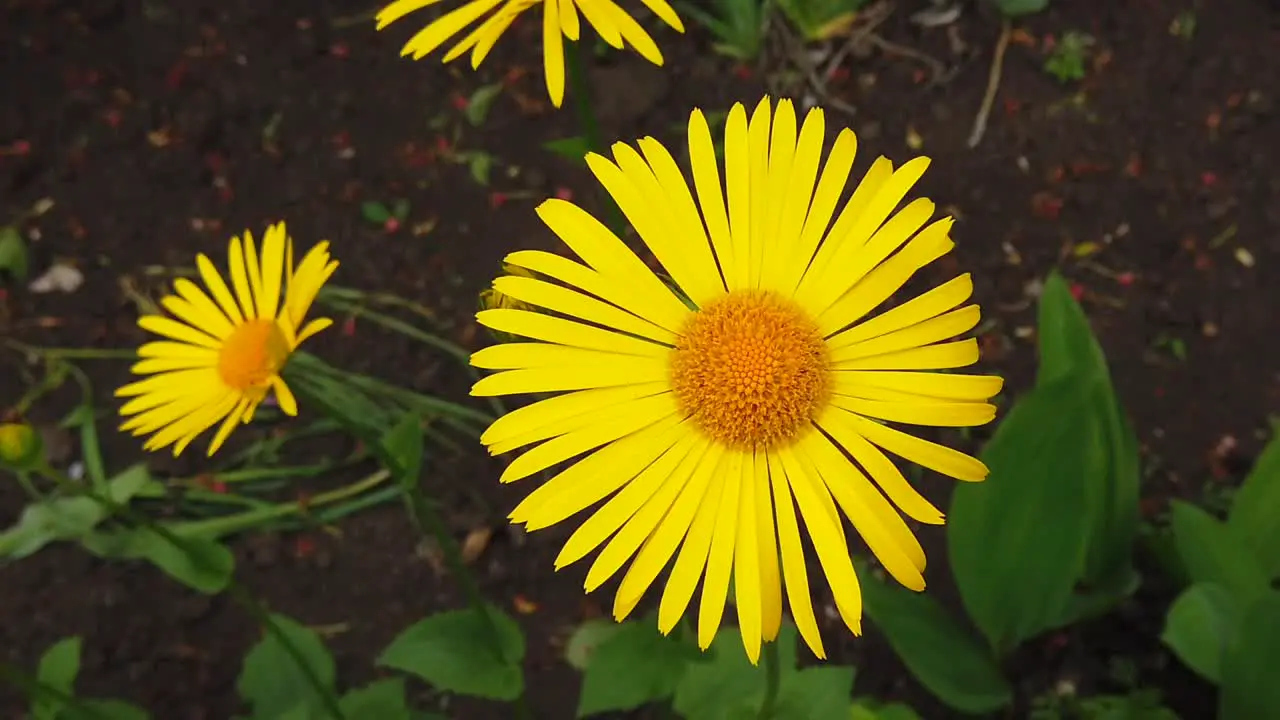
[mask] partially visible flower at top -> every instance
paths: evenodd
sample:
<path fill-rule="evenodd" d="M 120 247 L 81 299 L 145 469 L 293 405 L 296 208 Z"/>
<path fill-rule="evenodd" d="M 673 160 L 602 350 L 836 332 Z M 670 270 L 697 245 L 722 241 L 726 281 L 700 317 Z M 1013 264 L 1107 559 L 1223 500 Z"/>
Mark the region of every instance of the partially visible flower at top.
<path fill-rule="evenodd" d="M 496 309 L 501 308 L 529 310 L 533 308 L 529 304 L 503 293 L 492 284 L 479 294 L 479 302 L 480 310 Z M 518 266 L 505 262 L 502 269 L 505 275 L 530 278 L 537 278 L 534 273 Z"/>
<path fill-rule="evenodd" d="M 562 104 L 565 85 L 564 37 L 577 43 L 580 35 L 579 11 L 606 44 L 622 50 L 624 41 L 645 59 L 656 65 L 664 64 L 661 51 L 646 30 L 630 15 L 612 0 L 470 0 L 428 24 L 405 44 L 401 55 L 412 55 L 415 60 L 426 56 L 484 16 L 489 16 L 444 54 L 443 62 L 447 63 L 470 51 L 472 68 L 478 68 L 500 37 L 522 12 L 541 4 L 543 11 L 543 47 L 546 84 L 551 102 L 558 108 Z M 417 10 L 436 4 L 440 0 L 396 0 L 380 11 L 376 17 L 378 30 Z M 667 0 L 641 0 L 643 4 L 677 32 L 685 32 L 682 22 Z"/>
<path fill-rule="evenodd" d="M 153 434 L 143 447 L 153 451 L 172 445 L 176 457 L 200 434 L 222 420 L 207 452 L 211 456 L 223 443 L 238 422 L 248 422 L 272 390 L 283 412 L 296 415 L 297 401 L 279 374 L 300 343 L 333 323 L 326 317 L 303 324 L 307 310 L 339 263 L 330 259 L 327 240 L 314 246 L 294 269 L 292 241 L 283 222 L 268 227 L 259 257 L 251 234 L 232 238 L 229 245 L 230 288 L 206 255 L 197 255 L 197 267 L 208 292 L 183 277 L 174 282 L 175 295 L 165 296 L 160 303 L 173 317 L 150 315 L 138 319 L 139 327 L 166 339 L 142 345 L 132 373 L 150 376 L 116 390 L 116 396 L 131 398 L 119 411 L 127 418 L 120 428 L 138 435 Z"/>

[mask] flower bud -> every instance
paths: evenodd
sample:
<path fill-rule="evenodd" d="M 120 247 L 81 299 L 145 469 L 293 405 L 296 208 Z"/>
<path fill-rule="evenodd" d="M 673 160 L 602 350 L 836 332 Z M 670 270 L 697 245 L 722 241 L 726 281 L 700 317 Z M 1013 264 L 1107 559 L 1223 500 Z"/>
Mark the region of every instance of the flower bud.
<path fill-rule="evenodd" d="M 0 464 L 19 470 L 30 470 L 37 464 L 41 456 L 42 442 L 39 433 L 28 424 L 19 422 L 0 423 Z"/>

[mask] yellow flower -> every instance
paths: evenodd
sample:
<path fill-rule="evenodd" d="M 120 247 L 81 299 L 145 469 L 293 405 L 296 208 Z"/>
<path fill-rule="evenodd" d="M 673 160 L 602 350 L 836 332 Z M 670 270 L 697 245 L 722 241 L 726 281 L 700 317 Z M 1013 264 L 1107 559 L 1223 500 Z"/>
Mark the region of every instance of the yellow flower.
<path fill-rule="evenodd" d="M 127 419 L 120 428 L 138 436 L 154 433 L 143 447 L 153 451 L 173 444 L 176 457 L 200 434 L 222 420 L 207 452 L 212 456 L 238 422 L 249 422 L 271 389 L 284 413 L 296 415 L 296 400 L 279 373 L 300 343 L 333 323 L 329 318 L 314 319 L 303 325 L 307 310 L 339 263 L 330 260 L 327 242 L 321 242 L 309 251 L 294 271 L 292 242 L 282 221 L 266 229 L 260 259 L 249 231 L 229 243 L 230 289 L 211 261 L 203 253 L 197 256 L 198 271 L 209 292 L 187 279 L 176 279 L 173 294 L 160 301 L 173 318 L 160 315 L 143 316 L 138 323 L 143 329 L 167 339 L 142 345 L 132 373 L 150 376 L 116 390 L 116 396 L 131 398 L 120 410 Z"/>
<path fill-rule="evenodd" d="M 495 280 L 498 291 L 548 312 L 494 309 L 477 313 L 480 324 L 535 341 L 491 346 L 472 355 L 473 366 L 499 371 L 475 383 L 473 396 L 564 392 L 509 413 L 492 424 L 481 439 L 493 455 L 535 444 L 505 468 L 501 481 L 518 481 L 564 461 L 578 459 L 530 494 L 509 516 L 531 530 L 549 527 L 605 500 L 572 534 L 556 560 L 557 570 L 602 546 L 585 578 L 591 592 L 631 561 L 615 597 L 614 618 L 624 619 L 667 565 L 672 566 L 662 594 L 657 624 L 664 634 L 677 625 L 701 581 L 698 641 L 706 649 L 719 627 L 732 577 L 741 636 L 751 662 L 780 629 L 783 589 L 799 633 L 818 657 L 826 657 L 811 600 L 801 536 L 808 534 L 845 625 L 860 633 L 861 598 L 840 511 L 897 582 L 922 591 L 925 553 L 899 513 L 926 524 L 943 524 L 943 514 L 912 486 L 885 452 L 965 481 L 982 481 L 988 470 L 979 460 L 886 425 L 977 426 L 992 421 L 1001 378 L 939 372 L 972 365 L 980 357 L 976 339 L 953 339 L 975 328 L 980 314 L 967 273 L 874 315 L 918 270 L 951 250 L 951 217 L 930 221 L 935 204 L 919 198 L 894 212 L 930 162 L 920 157 L 894 169 L 888 159 L 878 158 L 832 222 L 854 160 L 856 137 L 842 129 L 820 173 L 825 115 L 813 109 L 799 129 L 791 101 L 781 101 L 774 114 L 766 97 L 750 117 L 739 103 L 727 116 L 722 180 L 706 118 L 695 109 L 687 129 L 694 194 L 670 153 L 654 138 L 613 146 L 613 160 L 589 154 L 588 166 L 695 309 L 691 310 L 616 236 L 577 205 L 552 199 L 538 207 L 540 217 L 582 261 L 536 250 L 515 251 L 506 261 L 560 282 L 507 276 Z"/>
<path fill-rule="evenodd" d="M 536 5 L 542 5 L 544 73 L 551 102 L 558 108 L 563 102 L 565 77 L 563 38 L 578 42 L 581 28 L 578 12 L 606 43 L 617 49 L 622 49 L 624 41 L 649 62 L 660 66 L 664 63 L 661 51 L 646 30 L 630 15 L 612 0 L 470 0 L 430 23 L 405 44 L 401 55 L 412 55 L 415 60 L 426 56 L 484 16 L 489 16 L 447 52 L 442 60 L 447 63 L 470 51 L 472 68 L 478 68 L 500 37 L 523 12 Z M 391 23 L 419 9 L 435 4 L 440 0 L 396 0 L 377 13 L 377 29 L 381 30 Z M 684 31 L 682 22 L 667 0 L 641 0 L 645 6 L 671 27 L 680 32 Z"/>

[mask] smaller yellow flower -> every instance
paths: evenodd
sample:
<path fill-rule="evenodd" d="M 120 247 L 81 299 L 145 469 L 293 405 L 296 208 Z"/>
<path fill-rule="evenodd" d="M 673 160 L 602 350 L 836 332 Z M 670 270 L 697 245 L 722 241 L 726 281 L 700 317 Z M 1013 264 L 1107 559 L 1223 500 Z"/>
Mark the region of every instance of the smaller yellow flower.
<path fill-rule="evenodd" d="M 120 428 L 136 435 L 153 434 L 143 447 L 153 451 L 173 444 L 175 457 L 203 432 L 222 420 L 207 452 L 211 456 L 223 443 L 238 422 L 249 422 L 271 389 L 285 414 L 296 415 L 296 400 L 279 374 L 291 355 L 302 342 L 333 323 L 326 317 L 302 323 L 318 292 L 339 265 L 330 259 L 327 240 L 309 250 L 295 271 L 292 242 L 283 222 L 267 228 L 259 257 L 250 233 L 230 239 L 229 251 L 231 289 L 205 254 L 197 255 L 197 266 L 208 293 L 186 278 L 175 281 L 174 294 L 161 299 L 161 304 L 174 318 L 156 314 L 139 318 L 139 326 L 166 339 L 141 346 L 133 374 L 150 376 L 116 390 L 116 396 L 132 398 L 119 411 L 127 419 Z"/>
<path fill-rule="evenodd" d="M 442 61 L 448 63 L 470 50 L 472 69 L 477 68 L 518 16 L 535 5 L 541 5 L 543 10 L 543 45 L 545 78 L 550 100 L 558 108 L 563 102 L 565 84 L 564 37 L 574 42 L 579 41 L 581 26 L 578 12 L 606 43 L 617 49 L 623 49 L 624 41 L 645 59 L 658 66 L 664 64 L 661 51 L 648 33 L 635 19 L 612 0 L 470 0 L 433 21 L 411 38 L 402 49 L 402 55 L 412 55 L 415 61 L 427 55 L 483 17 L 489 16 L 446 53 Z M 377 29 L 381 30 L 393 22 L 417 10 L 436 4 L 440 0 L 395 0 L 377 14 Z M 646 7 L 677 32 L 685 32 L 682 22 L 667 0 L 641 0 Z"/>

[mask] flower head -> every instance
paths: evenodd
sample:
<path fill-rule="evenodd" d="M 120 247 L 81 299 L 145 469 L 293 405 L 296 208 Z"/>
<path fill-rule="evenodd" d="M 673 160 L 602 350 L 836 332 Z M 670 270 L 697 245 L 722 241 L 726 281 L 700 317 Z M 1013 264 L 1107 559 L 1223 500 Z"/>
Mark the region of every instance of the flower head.
<path fill-rule="evenodd" d="M 608 45 L 621 50 L 625 42 L 648 61 L 659 66 L 664 63 L 661 51 L 648 33 L 635 19 L 612 0 L 468 0 L 461 5 L 431 22 L 408 41 L 402 50 L 402 55 L 412 55 L 415 61 L 429 54 L 474 23 L 485 17 L 475 28 L 446 52 L 442 60 L 447 63 L 470 51 L 471 66 L 477 69 L 500 37 L 524 11 L 541 5 L 545 81 L 551 101 L 557 108 L 562 104 L 565 85 L 564 39 L 579 41 L 581 25 L 578 12 Z M 395 0 L 377 13 L 378 30 L 415 11 L 436 4 L 440 0 Z M 671 27 L 680 32 L 684 30 L 682 22 L 667 0 L 641 0 L 645 6 Z"/>
<path fill-rule="evenodd" d="M 501 479 L 509 483 L 577 458 L 519 504 L 510 517 L 532 530 L 554 525 L 602 502 L 569 538 L 555 562 L 558 569 L 602 547 L 587 573 L 586 590 L 592 591 L 628 564 L 613 605 L 616 620 L 627 616 L 666 567 L 671 566 L 659 607 L 659 629 L 670 632 L 700 586 L 698 641 L 707 648 L 720 624 L 731 580 L 743 642 L 750 660 L 780 631 L 783 591 L 800 634 L 818 657 L 825 657 L 810 594 L 801 535 L 808 535 L 846 626 L 859 634 L 862 596 L 845 537 L 845 517 L 893 577 L 915 591 L 924 589 L 925 553 L 901 515 L 926 524 L 943 524 L 943 514 L 908 482 L 887 452 L 967 482 L 986 478 L 982 462 L 889 425 L 976 426 L 993 420 L 1001 378 L 950 373 L 979 360 L 976 339 L 956 339 L 979 323 L 970 276 L 964 274 L 899 305 L 888 302 L 918 270 L 952 250 L 950 217 L 930 221 L 935 204 L 918 198 L 897 209 L 929 163 L 921 157 L 894 168 L 888 159 L 878 158 L 836 215 L 854 159 L 857 138 L 843 129 L 820 170 L 825 132 L 823 112 L 811 110 L 800 127 L 790 100 L 772 107 L 766 97 L 750 116 L 740 104 L 727 116 L 722 177 L 705 116 L 695 109 L 687 129 L 693 192 L 670 153 L 653 138 L 613 146 L 613 159 L 589 154 L 587 164 L 691 305 L 691 309 L 615 235 L 582 209 L 564 200 L 547 200 L 537 209 L 541 219 L 578 255 L 578 261 L 535 249 L 515 252 L 505 260 L 550 280 L 508 276 L 494 282 L 499 292 L 545 310 L 491 309 L 477 314 L 482 325 L 533 340 L 492 346 L 472 355 L 473 366 L 499 371 L 475 383 L 471 394 L 563 393 L 516 410 L 495 421 L 481 439 L 494 454 L 532 446 L 507 467 Z"/>
<path fill-rule="evenodd" d="M 268 228 L 259 254 L 250 233 L 230 239 L 229 251 L 231 288 L 204 254 L 197 255 L 197 266 L 207 291 L 186 278 L 175 280 L 174 293 L 161 299 L 161 305 L 173 316 L 151 315 L 139 318 L 139 327 L 166 339 L 143 345 L 138 351 L 142 360 L 133 366 L 132 373 L 149 377 L 117 389 L 116 396 L 130 398 L 120 410 L 127 419 L 120 428 L 136 435 L 152 434 L 144 447 L 152 451 L 172 445 L 176 457 L 201 433 L 222 421 L 207 451 L 211 456 L 223 443 L 237 423 L 251 420 L 257 408 L 272 390 L 283 412 L 296 415 L 296 400 L 279 373 L 300 343 L 333 323 L 324 317 L 303 324 L 310 305 L 339 263 L 330 260 L 327 241 L 314 246 L 294 269 L 292 241 L 282 222 Z"/>
<path fill-rule="evenodd" d="M 38 464 L 43 450 L 43 442 L 38 432 L 27 423 L 18 421 L 10 422 L 0 421 L 0 465 L 21 470 L 27 470 Z"/>

